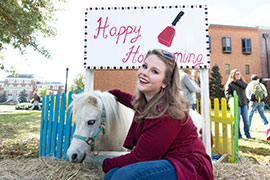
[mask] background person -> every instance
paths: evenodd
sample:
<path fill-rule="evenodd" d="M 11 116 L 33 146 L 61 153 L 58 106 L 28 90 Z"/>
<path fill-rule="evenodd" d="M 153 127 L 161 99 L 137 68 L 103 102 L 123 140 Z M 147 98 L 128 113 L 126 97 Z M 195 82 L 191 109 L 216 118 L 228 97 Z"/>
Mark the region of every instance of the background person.
<path fill-rule="evenodd" d="M 107 158 L 103 161 L 102 168 L 106 174 L 104 180 L 113 180 L 142 179 L 161 179 L 172 180 L 183 179 L 187 180 L 196 179 L 202 179 L 213 180 L 213 175 L 211 161 L 210 157 L 206 153 L 205 148 L 197 133 L 197 129 L 189 115 L 189 105 L 181 95 L 179 85 L 180 84 L 178 67 L 173 54 L 162 50 L 153 50 L 148 52 L 144 61 L 137 73 L 137 83 L 135 96 L 118 90 L 110 90 L 109 92 L 116 96 L 117 100 L 123 104 L 135 110 L 135 116 L 123 146 L 131 150 L 130 153 L 117 157 L 111 158 Z"/>
<path fill-rule="evenodd" d="M 266 88 L 263 84 L 259 82 L 260 78 L 256 74 L 252 74 L 251 76 L 251 80 L 248 84 L 247 88 L 246 89 L 246 95 L 249 101 L 249 109 L 248 113 L 249 119 L 249 129 L 250 129 L 252 121 L 252 118 L 256 110 L 258 111 L 262 121 L 265 126 L 266 129 L 265 130 L 267 138 L 267 140 L 270 140 L 269 132 L 270 130 L 269 123 L 265 115 L 264 114 L 264 109 L 265 103 L 264 101 L 267 96 L 267 92 Z M 259 98 L 256 96 L 260 96 Z"/>
<path fill-rule="evenodd" d="M 194 78 L 193 79 L 191 70 L 186 69 L 182 69 L 180 73 L 181 91 L 182 89 L 181 93 L 187 100 L 191 105 L 191 107 L 194 111 L 196 108 L 196 92 L 200 92 L 200 88 L 196 84 Z"/>
<path fill-rule="evenodd" d="M 198 112 L 201 113 L 201 90 L 200 92 L 201 85 L 200 74 L 200 70 L 197 69 L 192 71 L 192 75 L 194 79 L 195 83 L 195 85 L 197 85 L 198 89 L 197 87 L 195 98 L 198 99 Z"/>
<path fill-rule="evenodd" d="M 227 82 L 225 86 L 225 96 L 229 102 L 230 108 L 232 111 L 233 109 L 233 93 L 235 90 L 238 96 L 239 116 L 238 115 L 239 119 L 238 126 L 239 126 L 238 135 L 239 139 L 241 139 L 243 138 L 241 134 L 240 127 L 240 114 L 242 118 L 244 126 L 244 131 L 246 138 L 251 139 L 255 139 L 250 136 L 248 118 L 248 109 L 247 105 L 248 103 L 247 98 L 245 92 L 245 90 L 247 86 L 247 84 L 244 79 L 241 75 L 240 71 L 236 70 L 238 69 L 233 69 L 230 74 L 228 78 Z"/>
<path fill-rule="evenodd" d="M 41 108 L 39 104 L 40 100 L 40 98 L 35 90 L 34 94 L 33 99 L 34 97 L 34 101 L 32 106 L 31 109 L 32 111 L 37 105 L 39 111 L 40 109 L 41 111 Z"/>

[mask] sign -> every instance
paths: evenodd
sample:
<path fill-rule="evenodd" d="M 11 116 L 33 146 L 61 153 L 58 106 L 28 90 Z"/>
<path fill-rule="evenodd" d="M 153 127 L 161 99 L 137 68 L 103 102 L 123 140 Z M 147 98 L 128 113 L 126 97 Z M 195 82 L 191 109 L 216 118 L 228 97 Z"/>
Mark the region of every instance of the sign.
<path fill-rule="evenodd" d="M 124 7 L 94 7 L 86 8 L 85 17 L 84 59 L 84 69 L 136 69 L 141 66 L 147 52 L 153 49 L 163 49 L 175 54 L 177 63 L 180 68 L 210 68 L 209 42 L 208 29 L 208 14 L 206 5 L 175 5 L 171 6 L 146 6 Z"/>

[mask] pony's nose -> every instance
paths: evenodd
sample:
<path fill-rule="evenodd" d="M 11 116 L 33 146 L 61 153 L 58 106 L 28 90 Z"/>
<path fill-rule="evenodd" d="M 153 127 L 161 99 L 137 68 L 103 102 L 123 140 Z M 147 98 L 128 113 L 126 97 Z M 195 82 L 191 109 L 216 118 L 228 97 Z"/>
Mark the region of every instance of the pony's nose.
<path fill-rule="evenodd" d="M 75 152 L 73 155 L 72 153 L 71 160 L 74 162 L 77 158 L 78 156 Z"/>

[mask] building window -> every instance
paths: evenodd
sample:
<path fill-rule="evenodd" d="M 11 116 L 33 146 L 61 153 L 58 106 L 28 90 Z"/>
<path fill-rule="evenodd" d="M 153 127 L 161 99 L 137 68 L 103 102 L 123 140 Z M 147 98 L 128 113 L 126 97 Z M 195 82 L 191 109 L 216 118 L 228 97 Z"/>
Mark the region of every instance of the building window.
<path fill-rule="evenodd" d="M 245 38 L 241 39 L 242 41 L 242 53 L 245 54 L 251 54 L 252 50 L 251 49 L 251 39 L 249 38 Z"/>
<path fill-rule="evenodd" d="M 230 64 L 225 64 L 225 72 L 226 74 L 230 74 Z"/>
<path fill-rule="evenodd" d="M 9 78 L 8 83 L 14 83 L 16 81 L 14 79 L 10 79 Z"/>
<path fill-rule="evenodd" d="M 245 74 L 250 74 L 250 69 L 249 65 L 245 65 Z"/>
<path fill-rule="evenodd" d="M 231 37 L 222 37 L 222 49 L 223 53 L 231 53 L 232 52 L 231 43 Z"/>

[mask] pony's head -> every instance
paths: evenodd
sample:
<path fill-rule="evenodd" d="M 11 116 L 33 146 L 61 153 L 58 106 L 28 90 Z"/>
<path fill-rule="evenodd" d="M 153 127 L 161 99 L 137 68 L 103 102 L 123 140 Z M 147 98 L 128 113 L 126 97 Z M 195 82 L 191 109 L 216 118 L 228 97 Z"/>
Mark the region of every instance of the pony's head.
<path fill-rule="evenodd" d="M 118 132 L 116 127 L 119 127 L 118 123 L 120 122 L 118 114 L 117 103 L 114 96 L 107 92 L 94 91 L 92 94 L 86 94 L 72 95 L 73 101 L 70 106 L 73 110 L 74 114 L 74 120 L 76 127 L 71 144 L 67 152 L 67 156 L 70 161 L 75 162 L 82 162 L 89 151 L 90 146 L 92 151 L 97 150 L 106 150 L 105 146 L 109 143 L 113 143 L 112 141 L 105 144 L 105 140 L 112 134 L 116 137 Z M 118 121 L 115 120 L 118 119 Z"/>

